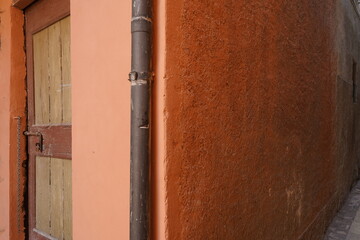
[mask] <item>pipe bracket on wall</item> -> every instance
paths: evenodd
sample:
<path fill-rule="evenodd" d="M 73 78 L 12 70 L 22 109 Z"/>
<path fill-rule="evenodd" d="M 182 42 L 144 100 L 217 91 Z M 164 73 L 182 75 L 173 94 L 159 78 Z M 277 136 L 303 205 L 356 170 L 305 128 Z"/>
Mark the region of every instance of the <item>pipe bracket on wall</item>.
<path fill-rule="evenodd" d="M 130 81 L 132 85 L 150 84 L 152 80 L 153 74 L 149 72 L 139 72 L 141 73 L 135 72 L 130 72 L 129 75 L 129 81 Z"/>

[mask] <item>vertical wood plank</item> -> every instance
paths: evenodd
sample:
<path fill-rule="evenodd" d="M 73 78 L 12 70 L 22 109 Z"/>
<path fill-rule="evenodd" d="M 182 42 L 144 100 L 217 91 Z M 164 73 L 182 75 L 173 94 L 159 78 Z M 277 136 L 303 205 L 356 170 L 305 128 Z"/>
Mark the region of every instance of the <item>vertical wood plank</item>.
<path fill-rule="evenodd" d="M 68 124 L 70 124 L 72 115 L 71 114 L 71 77 L 70 70 L 71 66 L 70 53 L 70 17 L 68 17 L 60 21 L 61 27 L 61 33 L 62 55 L 62 91 L 63 97 L 62 95 L 63 105 L 62 103 L 63 109 L 63 123 Z"/>
<path fill-rule="evenodd" d="M 50 106 L 48 101 L 49 97 L 48 60 L 49 55 L 48 40 L 48 29 L 46 29 L 34 35 L 33 36 L 33 41 L 34 73 L 34 83 L 35 105 L 35 124 L 49 124 L 49 108 Z"/>
<path fill-rule="evenodd" d="M 64 240 L 72 240 L 72 161 L 67 160 L 63 160 L 64 162 Z"/>
<path fill-rule="evenodd" d="M 58 22 L 48 27 L 49 35 L 49 57 L 48 61 L 49 65 L 49 81 L 50 103 L 50 124 L 60 124 L 62 121 L 62 87 L 61 58 L 61 41 L 60 22 Z"/>
<path fill-rule="evenodd" d="M 50 181 L 50 158 L 46 157 L 36 157 L 36 228 L 46 233 L 50 233 L 50 202 L 51 198 Z"/>
<path fill-rule="evenodd" d="M 63 197 L 64 192 L 63 167 L 63 159 L 51 158 L 51 226 L 50 235 L 54 237 L 59 239 L 63 239 L 64 219 L 64 201 Z"/>

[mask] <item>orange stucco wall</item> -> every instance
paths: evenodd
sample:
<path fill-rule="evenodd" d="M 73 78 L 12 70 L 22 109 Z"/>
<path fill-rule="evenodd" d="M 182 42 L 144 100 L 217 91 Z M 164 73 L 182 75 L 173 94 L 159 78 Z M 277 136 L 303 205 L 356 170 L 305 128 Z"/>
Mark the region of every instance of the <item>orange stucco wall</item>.
<path fill-rule="evenodd" d="M 11 70 L 10 53 L 10 32 L 11 32 L 9 24 L 10 18 L 10 13 L 7 1 L 1 1 L 1 9 L 6 9 L 7 11 L 1 14 L 1 38 L 2 46 L 0 50 L 0 58 L 2 69 L 0 72 L 1 90 L 2 88 L 0 106 L 0 120 L 2 124 L 0 126 L 0 132 L 2 137 L 0 139 L 0 197 L 0 232 L 1 240 L 7 240 L 10 234 L 9 229 L 10 224 L 9 219 L 10 210 L 9 212 L 10 196 L 10 182 L 9 177 L 10 173 L 9 160 L 9 151 L 8 147 L 9 143 L 9 124 L 10 119 L 9 112 L 10 104 L 9 106 L 10 98 L 10 74 Z M 5 47 L 5 42 L 9 46 Z"/>
<path fill-rule="evenodd" d="M 166 135 L 165 152 L 166 158 L 168 239 L 239 239 L 256 240 L 292 239 L 316 240 L 321 239 L 326 227 L 357 175 L 358 168 L 354 149 L 358 148 L 357 125 L 358 105 L 352 103 L 351 59 L 359 60 L 357 45 L 349 39 L 358 39 L 357 16 L 350 1 L 295 1 L 273 0 L 234 1 L 222 0 L 207 1 L 191 0 L 181 0 L 166 2 L 166 36 L 165 127 Z M 344 39 L 340 48 L 339 36 Z"/>
<path fill-rule="evenodd" d="M 20 179 L 17 175 L 17 121 L 14 117 L 21 117 L 21 127 L 20 131 L 21 137 L 21 166 L 26 159 L 25 154 L 25 140 L 21 133 L 25 130 L 25 58 L 23 28 L 23 15 L 21 11 L 11 7 L 11 0 L 4 0 L 0 2 L 0 68 L 0 159 L 0 240 L 7 240 L 23 239 L 24 219 L 23 205 L 24 203 L 24 177 L 25 173 L 24 168 L 20 167 Z"/>

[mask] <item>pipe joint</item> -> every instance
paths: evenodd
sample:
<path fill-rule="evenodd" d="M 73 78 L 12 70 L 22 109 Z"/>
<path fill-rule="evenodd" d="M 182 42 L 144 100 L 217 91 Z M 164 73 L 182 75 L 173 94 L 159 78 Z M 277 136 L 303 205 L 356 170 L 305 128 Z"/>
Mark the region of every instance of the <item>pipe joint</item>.
<path fill-rule="evenodd" d="M 131 82 L 139 80 L 147 81 L 151 81 L 153 78 L 153 73 L 151 72 L 139 72 L 133 71 L 129 73 L 129 79 L 127 79 Z"/>
<path fill-rule="evenodd" d="M 139 16 L 137 17 L 133 17 L 131 23 L 131 31 L 132 33 L 137 32 L 144 32 L 151 33 L 152 31 L 152 19 L 144 16 Z"/>

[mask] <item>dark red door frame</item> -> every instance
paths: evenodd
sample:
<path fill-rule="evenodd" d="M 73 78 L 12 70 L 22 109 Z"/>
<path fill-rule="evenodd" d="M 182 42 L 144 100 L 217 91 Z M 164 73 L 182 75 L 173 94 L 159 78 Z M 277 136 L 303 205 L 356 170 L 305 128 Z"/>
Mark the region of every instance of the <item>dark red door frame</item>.
<path fill-rule="evenodd" d="M 18 8 L 22 10 L 29 6 L 31 4 L 37 0 L 13 0 L 13 6 Z"/>

